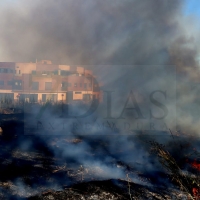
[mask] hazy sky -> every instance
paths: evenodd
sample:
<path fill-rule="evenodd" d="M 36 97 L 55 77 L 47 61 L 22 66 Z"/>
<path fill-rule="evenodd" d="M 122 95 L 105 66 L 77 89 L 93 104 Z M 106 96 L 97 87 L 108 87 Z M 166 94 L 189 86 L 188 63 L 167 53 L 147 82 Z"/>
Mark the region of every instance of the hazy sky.
<path fill-rule="evenodd" d="M 168 64 L 166 63 L 174 64 L 169 57 L 176 48 L 183 47 L 191 50 L 189 54 L 196 58 L 199 50 L 198 44 L 200 40 L 199 37 L 199 25 L 198 20 L 200 16 L 199 12 L 200 8 L 200 2 L 196 0 L 171 0 L 167 1 L 155 0 L 144 1 L 136 0 L 116 0 L 94 1 L 88 0 L 84 1 L 78 0 L 73 1 L 71 0 L 45 0 L 41 1 L 37 0 L 5 0 L 0 2 L 0 45 L 0 61 L 34 61 L 37 59 L 51 59 L 56 62 L 74 64 L 152 64 Z"/>

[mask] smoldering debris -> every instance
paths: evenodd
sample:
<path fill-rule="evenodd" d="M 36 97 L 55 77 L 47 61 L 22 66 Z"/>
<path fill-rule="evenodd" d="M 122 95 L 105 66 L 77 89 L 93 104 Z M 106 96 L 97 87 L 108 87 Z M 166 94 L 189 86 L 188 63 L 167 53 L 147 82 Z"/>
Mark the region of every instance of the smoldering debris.
<path fill-rule="evenodd" d="M 110 179 L 112 180 L 102 181 L 93 181 L 85 183 L 78 184 L 72 187 L 68 188 L 66 188 L 62 191 L 49 191 L 46 193 L 38 196 L 32 197 L 29 199 L 44 199 L 48 198 L 57 199 L 62 199 L 66 198 L 75 199 L 86 199 L 88 200 L 93 199 L 97 199 L 101 200 L 105 199 L 122 200 L 126 200 L 130 199 L 130 195 L 127 191 L 127 182 L 122 180 L 114 180 Z M 154 189 L 142 186 L 132 183 L 130 183 L 131 190 L 130 191 L 132 195 L 131 199 L 132 198 L 147 199 L 155 198 L 156 199 L 173 199 L 173 197 L 177 196 L 177 191 L 174 190 L 173 193 L 166 190 L 161 190 L 158 194 L 155 187 Z M 171 195 L 168 194 L 170 193 Z"/>
<path fill-rule="evenodd" d="M 98 77 L 107 87 L 111 83 L 122 91 L 120 98 L 114 100 L 119 101 L 124 97 L 125 86 L 129 89 L 135 89 L 141 84 L 146 85 L 153 80 L 153 86 L 161 85 L 165 88 L 173 88 L 171 73 L 167 73 L 169 68 L 177 71 L 178 88 L 182 91 L 177 98 L 179 109 L 177 115 L 172 117 L 173 122 L 177 116 L 180 127 L 179 135 L 173 134 L 155 136 L 153 139 L 162 144 L 167 145 L 167 152 L 160 148 L 159 154 L 166 159 L 171 159 L 180 169 L 198 175 L 198 160 L 194 161 L 196 154 L 191 148 L 199 148 L 199 123 L 196 94 L 191 93 L 190 88 L 185 91 L 182 79 L 194 84 L 198 84 L 199 74 L 199 65 L 197 61 L 200 49 L 195 45 L 199 42 L 198 34 L 183 16 L 183 1 L 177 0 L 162 1 L 158 0 L 140 1 L 96 1 L 86 0 L 84 3 L 80 1 L 48 0 L 27 2 L 26 0 L 18 0 L 14 2 L 0 3 L 0 22 L 1 26 L 0 33 L 0 57 L 1 61 L 28 62 L 34 62 L 41 59 L 49 59 L 58 64 L 81 65 L 88 65 L 87 69 L 92 69 Z M 24 117 L 20 110 L 17 114 L 11 109 L 4 109 L 0 111 L 6 115 L 0 115 L 3 132 L 0 138 L 0 172 L 0 196 L 6 198 L 30 198 L 40 199 L 81 198 L 90 199 L 94 198 L 127 199 L 134 196 L 144 198 L 170 198 L 171 193 L 181 198 L 185 195 L 178 184 L 173 184 L 155 155 L 149 154 L 152 137 L 143 136 L 141 131 L 133 136 L 117 136 L 117 131 L 113 129 L 109 131 L 107 127 L 96 137 L 86 135 L 82 136 L 78 135 L 76 130 L 69 128 L 67 137 L 50 135 L 32 134 L 35 130 L 28 132 L 24 124 Z M 200 186 L 196 185 L 188 191 L 194 197 L 198 191 Z M 133 78 L 131 73 L 123 73 L 133 68 L 140 76 Z M 162 69 L 168 69 L 164 72 L 165 82 L 156 72 Z M 192 133 L 195 137 L 187 136 L 180 141 L 176 139 L 182 137 L 184 132 Z M 164 189 L 157 187 L 156 191 L 151 188 L 160 184 Z M 145 64 L 148 66 L 144 71 L 141 66 Z M 43 121 L 39 121 L 38 127 L 42 127 Z M 119 107 L 115 106 L 115 113 L 119 111 Z M 36 124 L 31 119 L 29 125 Z M 191 166 L 195 167 L 196 172 L 192 171 Z M 122 65 L 119 69 L 113 65 Z M 115 133 L 107 137 L 106 133 Z M 145 105 L 145 98 L 140 98 Z M 54 120 L 53 116 L 48 113 L 44 118 L 49 115 Z M 187 144 L 192 139 L 193 144 Z M 106 179 L 116 179 L 110 182 Z M 103 184 L 109 187 L 103 189 Z M 88 192 L 86 195 L 81 188 Z M 52 124 L 47 124 L 50 129 Z M 188 112 L 184 113 L 184 107 Z M 152 65 L 156 66 L 153 71 Z M 65 184 L 68 189 L 64 190 Z M 36 192 L 41 194 L 36 196 Z M 71 184 L 80 184 L 75 186 Z M 186 31 L 187 27 L 190 32 Z"/>
<path fill-rule="evenodd" d="M 123 136 L 114 138 L 110 136 L 102 138 L 89 136 L 75 137 L 52 136 L 47 138 L 39 136 L 29 136 L 29 140 L 23 133 L 18 132 L 16 137 L 8 139 L 3 136 L 0 139 L 1 152 L 0 156 L 1 162 L 1 182 L 0 186 L 3 197 L 41 199 L 51 198 L 57 199 L 65 197 L 72 198 L 83 198 L 87 199 L 94 198 L 100 199 L 106 197 L 117 199 L 130 199 L 130 194 L 134 197 L 146 198 L 153 197 L 172 199 L 173 196 L 180 196 L 180 198 L 186 195 L 177 185 L 172 183 L 170 177 L 158 162 L 156 157 L 150 151 L 151 143 L 148 142 L 153 138 L 160 142 L 164 140 L 159 136 L 146 137 L 141 135 L 135 136 Z M 172 155 L 182 148 L 182 150 L 179 154 L 180 160 L 186 156 L 191 159 L 195 159 L 191 155 L 193 146 L 184 146 L 183 141 L 189 140 L 175 135 L 173 137 L 169 135 L 165 145 Z M 191 169 L 187 168 L 188 162 L 184 161 L 181 165 L 177 162 L 184 170 L 188 169 L 188 173 L 195 173 Z M 136 148 L 140 153 L 137 157 L 134 153 Z M 177 143 L 183 144 L 181 148 Z M 24 143 L 29 144 L 24 148 Z M 195 142 L 198 143 L 198 137 Z M 129 178 L 127 181 L 127 173 Z M 112 178 L 112 181 L 107 180 Z"/>
<path fill-rule="evenodd" d="M 151 154 L 150 150 L 151 146 L 151 141 L 155 140 L 160 143 L 164 142 L 168 150 L 176 160 L 179 166 L 190 173 L 194 173 L 191 169 L 187 167 L 186 157 L 194 159 L 191 155 L 193 146 L 198 149 L 198 138 L 186 135 L 184 137 L 183 133 L 176 134 L 173 132 L 163 135 L 145 135 L 142 131 L 131 135 L 108 135 L 104 134 L 104 138 L 100 135 L 80 135 L 76 134 L 62 135 L 24 135 L 24 122 L 30 118 L 23 119 L 19 118 L 19 120 L 7 117 L 3 124 L 5 131 L 0 139 L 0 144 L 2 147 L 0 158 L 2 175 L 1 175 L 3 194 L 10 193 L 15 196 L 30 197 L 49 189 L 54 191 L 49 193 L 53 196 L 59 191 L 63 191 L 63 187 L 71 187 L 75 184 L 94 181 L 101 181 L 111 179 L 116 179 L 123 180 L 128 184 L 138 184 L 138 191 L 131 192 L 132 195 L 137 195 L 141 192 L 140 187 L 151 187 L 171 188 L 176 188 L 181 195 L 181 190 L 176 183 L 175 186 L 155 155 Z M 198 166 L 195 162 L 192 166 Z M 186 142 L 189 138 L 191 143 Z M 157 191 L 158 195 L 162 194 Z M 12 128 L 8 128 L 12 124 Z M 173 194 L 173 190 L 169 195 Z M 178 155 L 175 153 L 179 151 Z M 150 189 L 147 192 L 148 195 Z M 22 192 L 17 192 L 19 190 Z"/>

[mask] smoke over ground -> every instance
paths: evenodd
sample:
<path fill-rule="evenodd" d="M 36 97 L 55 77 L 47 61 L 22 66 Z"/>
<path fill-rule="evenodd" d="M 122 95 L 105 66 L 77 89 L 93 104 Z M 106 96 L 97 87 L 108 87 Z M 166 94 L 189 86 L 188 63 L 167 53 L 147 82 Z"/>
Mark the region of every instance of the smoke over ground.
<path fill-rule="evenodd" d="M 129 80 L 121 81 L 116 79 L 122 76 L 122 70 L 107 68 L 101 71 L 94 66 L 103 65 L 123 65 L 122 69 L 126 70 L 125 65 L 137 65 L 138 70 L 141 65 L 159 65 L 164 68 L 169 68 L 164 65 L 171 65 L 176 66 L 178 76 L 184 74 L 189 76 L 189 82 L 198 80 L 198 63 L 197 63 L 199 48 L 197 44 L 199 43 L 197 20 L 193 17 L 184 15 L 184 2 L 179 0 L 163 2 L 159 0 L 141 1 L 134 0 L 116 1 L 92 1 L 88 0 L 83 3 L 82 1 L 46 0 L 41 3 L 39 0 L 33 1 L 18 0 L 1 3 L 0 13 L 0 37 L 1 47 L 0 61 L 28 62 L 35 62 L 35 60 L 46 59 L 52 60 L 54 63 L 74 65 L 86 65 L 86 68 L 94 70 L 95 75 L 105 83 L 111 78 L 105 76 L 111 74 L 116 80 L 116 88 L 121 88 Z M 148 75 L 153 79 L 159 76 L 154 70 L 149 70 Z M 147 74 L 147 71 L 141 71 L 140 75 Z"/>
<path fill-rule="evenodd" d="M 19 62 L 34 62 L 41 59 L 48 59 L 58 64 L 83 65 L 87 68 L 93 70 L 98 82 L 104 84 L 103 91 L 117 91 L 113 96 L 112 115 L 119 118 L 131 90 L 135 94 L 137 101 L 142 108 L 148 107 L 150 102 L 145 99 L 149 97 L 150 93 L 157 90 L 169 90 L 173 92 L 165 105 L 170 109 L 169 117 L 173 122 L 178 121 L 182 131 L 199 134 L 198 101 L 197 97 L 198 91 L 199 66 L 197 60 L 200 51 L 196 44 L 199 40 L 197 36 L 199 31 L 191 25 L 190 20 L 183 15 L 183 0 L 171 0 L 167 1 L 155 0 L 142 1 L 136 0 L 129 0 L 121 1 L 117 0 L 95 1 L 89 0 L 83 1 L 47 0 L 39 1 L 17 0 L 13 2 L 1 3 L 0 14 L 0 58 L 2 62 L 8 61 Z M 136 136 L 113 136 L 118 132 L 112 129 L 112 136 L 105 137 L 107 133 L 111 133 L 108 127 L 97 131 L 96 126 L 92 130 L 99 136 L 92 138 L 86 135 L 87 140 L 77 144 L 67 144 L 61 139 L 55 140 L 44 136 L 38 137 L 44 142 L 49 144 L 55 158 L 63 158 L 63 163 L 68 160 L 75 162 L 77 166 L 82 165 L 86 168 L 92 168 L 99 167 L 103 173 L 97 174 L 97 178 L 126 178 L 126 168 L 131 167 L 138 170 L 151 172 L 161 168 L 154 157 L 149 157 L 147 139 L 140 141 Z M 32 150 L 34 142 L 21 141 L 20 150 Z M 42 120 L 54 121 L 54 117 L 46 110 Z M 102 110 L 100 107 L 94 118 L 99 119 L 99 111 L 107 115 L 106 105 L 105 103 Z M 68 127 L 67 136 L 75 137 L 72 129 Z M 169 122 L 169 127 L 176 131 L 176 123 Z M 171 140 L 162 136 L 156 139 L 161 142 Z M 177 100 L 177 114 L 173 111 Z M 104 104 L 109 98 L 104 94 Z M 119 160 L 122 164 L 116 167 Z M 70 124 L 69 120 L 64 124 Z M 162 102 L 165 95 L 162 95 Z M 177 88 L 177 98 L 175 93 Z M 131 133 L 135 134 L 134 129 Z M 51 145 L 53 141 L 55 145 Z"/>
<path fill-rule="evenodd" d="M 50 59 L 57 63 L 85 65 L 110 64 L 116 65 L 147 64 L 174 64 L 169 58 L 169 54 L 170 48 L 175 41 L 182 39 L 181 45 L 187 44 L 188 40 L 184 33 L 181 21 L 182 13 L 182 1 L 178 0 L 172 1 L 162 2 L 158 0 L 152 0 L 143 2 L 135 0 L 133 1 L 92 1 L 88 0 L 83 3 L 82 1 L 62 1 L 46 0 L 41 3 L 39 0 L 34 1 L 16 0 L 18 1 L 4 3 L 1 7 L 1 30 L 0 35 L 2 47 L 1 61 L 10 61 L 33 62 L 37 59 Z M 191 52 L 195 55 L 192 48 Z"/>

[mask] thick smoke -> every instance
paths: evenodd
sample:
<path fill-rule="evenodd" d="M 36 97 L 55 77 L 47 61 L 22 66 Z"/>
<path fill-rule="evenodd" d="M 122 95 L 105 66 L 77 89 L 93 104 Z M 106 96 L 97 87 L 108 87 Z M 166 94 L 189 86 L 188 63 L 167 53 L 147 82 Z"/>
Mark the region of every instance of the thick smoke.
<path fill-rule="evenodd" d="M 1 44 L 1 61 L 8 61 L 35 62 L 35 59 L 50 59 L 57 63 L 62 63 L 84 65 L 110 64 L 114 65 L 141 64 L 173 64 L 169 59 L 169 48 L 174 41 L 182 35 L 180 24 L 179 22 L 182 9 L 180 0 L 170 1 L 165 2 L 157 0 L 143 1 L 131 1 L 127 0 L 123 1 L 93 1 L 89 0 L 82 2 L 83 1 L 46 0 L 42 2 L 38 0 L 34 1 L 17 0 L 11 3 L 5 3 L 1 8 L 1 28 L 0 32 Z"/>
<path fill-rule="evenodd" d="M 33 1 L 17 0 L 15 2 L 2 4 L 0 10 L 0 61 L 32 62 L 42 59 L 48 59 L 58 64 L 81 65 L 93 70 L 99 81 L 107 86 L 106 90 L 118 89 L 124 93 L 115 97 L 115 102 L 123 103 L 120 109 L 123 109 L 128 94 L 132 89 L 135 93 L 141 89 L 146 93 L 158 85 L 157 89 L 175 87 L 172 83 L 176 77 L 171 75 L 177 68 L 177 89 L 180 90 L 177 97 L 178 104 L 177 115 L 179 125 L 185 125 L 185 129 L 191 129 L 197 133 L 199 128 L 199 121 L 195 112 L 197 106 L 194 102 L 197 90 L 189 96 L 191 82 L 195 84 L 198 79 L 198 65 L 197 60 L 199 50 L 195 44 L 199 39 L 191 36 L 193 32 L 193 27 L 183 15 L 183 0 L 170 0 L 166 1 L 156 0 L 141 1 L 137 0 L 116 0 L 96 1 L 88 0 L 84 1 L 62 0 L 37 0 Z M 159 165 L 146 151 L 146 144 L 134 138 L 124 137 L 115 137 L 114 135 L 109 138 L 99 136 L 91 142 L 83 142 L 77 145 L 73 144 L 67 145 L 61 140 L 56 141 L 58 148 L 51 146 L 54 156 L 65 159 L 69 158 L 86 167 L 100 167 L 104 173 L 100 178 L 124 178 L 126 174 L 125 167 L 130 166 L 142 171 L 149 163 L 149 169 Z M 107 148 L 92 149 L 94 141 L 100 141 L 100 139 L 107 144 Z M 112 162 L 123 161 L 124 166 L 116 167 Z M 113 113 L 118 115 L 119 104 L 113 107 Z M 167 102 L 169 107 L 175 103 L 174 98 L 172 102 Z M 50 113 L 46 118 L 54 120 Z M 146 104 L 142 97 L 139 103 Z M 186 26 L 190 27 L 191 33 L 189 34 Z M 132 78 L 131 70 L 136 71 Z M 184 91 L 185 83 L 189 89 Z M 160 75 L 161 70 L 164 75 L 164 79 Z M 50 143 L 44 136 L 40 137 Z M 198 31 L 194 29 L 194 37 Z M 175 121 L 175 114 L 171 120 Z M 102 135 L 107 133 L 104 129 Z M 147 68 L 141 68 L 145 64 Z M 140 96 L 136 94 L 137 100 Z"/>

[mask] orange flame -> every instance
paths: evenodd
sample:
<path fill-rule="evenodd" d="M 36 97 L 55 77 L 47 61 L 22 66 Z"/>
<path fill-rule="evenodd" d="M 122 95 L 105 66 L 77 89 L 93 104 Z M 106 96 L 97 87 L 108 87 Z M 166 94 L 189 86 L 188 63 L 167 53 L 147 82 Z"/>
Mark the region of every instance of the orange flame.
<path fill-rule="evenodd" d="M 200 163 L 197 163 L 197 161 L 195 159 L 191 164 L 192 167 L 200 171 Z"/>
<path fill-rule="evenodd" d="M 194 188 L 192 189 L 193 195 L 194 196 L 196 200 L 199 200 L 200 198 L 200 189 Z"/>

